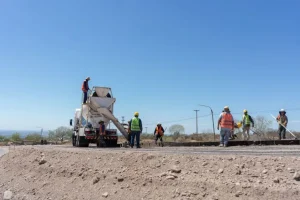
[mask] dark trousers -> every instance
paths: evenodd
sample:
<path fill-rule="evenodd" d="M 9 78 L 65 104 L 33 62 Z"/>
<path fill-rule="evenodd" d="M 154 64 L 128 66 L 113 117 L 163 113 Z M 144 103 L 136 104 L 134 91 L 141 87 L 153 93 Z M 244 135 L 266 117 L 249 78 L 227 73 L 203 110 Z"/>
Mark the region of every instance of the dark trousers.
<path fill-rule="evenodd" d="M 130 138 L 131 136 L 130 141 L 130 145 L 133 146 L 134 146 L 135 136 L 136 138 L 136 147 L 140 147 L 140 131 L 131 131 L 130 134 Z"/>
<path fill-rule="evenodd" d="M 282 126 L 280 125 L 278 129 L 279 140 L 280 138 L 281 140 L 281 135 L 283 139 L 286 139 L 286 135 L 285 137 L 286 133 L 286 129 Z"/>
<path fill-rule="evenodd" d="M 162 136 L 158 134 L 156 134 L 155 137 L 155 141 L 156 143 L 159 138 L 161 142 L 163 141 L 162 138 Z"/>
<path fill-rule="evenodd" d="M 83 103 L 86 103 L 87 99 L 87 92 L 83 92 L 84 96 Z"/>

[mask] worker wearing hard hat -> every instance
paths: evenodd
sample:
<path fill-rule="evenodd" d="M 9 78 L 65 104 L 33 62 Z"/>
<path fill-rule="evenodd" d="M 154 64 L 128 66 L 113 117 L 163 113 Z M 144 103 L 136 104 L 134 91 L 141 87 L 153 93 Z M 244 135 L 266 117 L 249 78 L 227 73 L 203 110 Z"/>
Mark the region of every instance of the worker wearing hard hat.
<path fill-rule="evenodd" d="M 230 112 L 230 110 L 228 106 L 225 106 L 224 108 L 224 112 L 221 113 L 219 118 L 218 121 L 217 129 L 219 130 L 220 125 L 221 126 L 220 135 L 220 146 L 222 146 L 227 147 L 228 145 L 229 136 L 233 133 L 234 129 L 234 122 L 233 117 Z"/>
<path fill-rule="evenodd" d="M 286 129 L 288 122 L 288 117 L 286 115 L 286 111 L 283 109 L 282 108 L 279 112 L 279 114 L 276 119 L 279 124 L 278 130 L 279 140 L 281 140 L 281 138 L 286 139 Z"/>
<path fill-rule="evenodd" d="M 136 148 L 141 148 L 140 145 L 140 135 L 143 129 L 142 126 L 142 122 L 140 118 L 139 117 L 139 113 L 135 111 L 134 116 L 129 122 L 130 141 L 130 145 L 132 149 L 134 145 L 135 138 L 136 136 Z"/>
<path fill-rule="evenodd" d="M 155 144 L 157 144 L 157 141 L 159 138 L 162 144 L 163 145 L 162 141 L 163 142 L 162 138 L 164 134 L 165 131 L 161 124 L 162 123 L 157 123 L 157 125 L 154 131 L 155 140 Z"/>
<path fill-rule="evenodd" d="M 246 109 L 242 112 L 244 113 L 242 118 L 243 130 L 243 139 L 245 140 L 249 140 L 250 136 L 249 134 L 250 130 L 251 123 L 252 123 L 252 127 L 254 127 L 254 121 L 250 115 L 249 115 L 247 110 Z"/>
<path fill-rule="evenodd" d="M 83 99 L 83 103 L 85 104 L 87 100 L 87 93 L 90 89 L 89 88 L 88 82 L 90 79 L 90 77 L 88 77 L 83 81 L 82 85 L 82 89 L 84 97 Z"/>

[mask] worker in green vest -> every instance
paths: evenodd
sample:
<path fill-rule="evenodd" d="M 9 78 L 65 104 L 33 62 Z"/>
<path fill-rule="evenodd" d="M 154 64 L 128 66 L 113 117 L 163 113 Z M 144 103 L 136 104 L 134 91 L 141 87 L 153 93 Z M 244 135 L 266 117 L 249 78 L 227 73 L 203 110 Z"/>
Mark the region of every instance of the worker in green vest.
<path fill-rule="evenodd" d="M 243 130 L 243 139 L 249 140 L 250 136 L 249 135 L 251 123 L 252 123 L 252 127 L 254 127 L 254 122 L 251 116 L 249 115 L 247 110 L 242 111 L 244 112 L 243 119 L 242 118 Z"/>
<path fill-rule="evenodd" d="M 139 113 L 135 111 L 134 116 L 129 122 L 130 139 L 130 145 L 132 149 L 134 145 L 135 136 L 136 138 L 136 148 L 141 148 L 140 145 L 140 135 L 142 131 L 142 122 L 140 118 L 139 117 Z"/>

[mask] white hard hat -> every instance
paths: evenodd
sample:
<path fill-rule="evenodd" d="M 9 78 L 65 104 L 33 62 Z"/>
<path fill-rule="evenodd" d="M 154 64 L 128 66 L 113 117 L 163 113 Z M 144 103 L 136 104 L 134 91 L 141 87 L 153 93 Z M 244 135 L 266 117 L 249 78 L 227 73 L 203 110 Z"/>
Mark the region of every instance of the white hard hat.
<path fill-rule="evenodd" d="M 280 112 L 285 112 L 285 110 L 283 109 L 281 109 Z"/>
<path fill-rule="evenodd" d="M 161 125 L 160 121 L 159 123 L 158 121 L 157 125 Z"/>

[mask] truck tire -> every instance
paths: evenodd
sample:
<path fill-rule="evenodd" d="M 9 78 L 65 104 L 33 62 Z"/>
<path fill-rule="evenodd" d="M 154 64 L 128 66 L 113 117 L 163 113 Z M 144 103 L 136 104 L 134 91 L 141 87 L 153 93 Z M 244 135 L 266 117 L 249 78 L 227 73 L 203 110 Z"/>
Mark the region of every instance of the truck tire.
<path fill-rule="evenodd" d="M 104 140 L 100 138 L 99 138 L 97 142 L 97 147 L 106 147 L 107 145 L 105 141 L 106 140 Z"/>
<path fill-rule="evenodd" d="M 82 147 L 89 147 L 89 142 L 82 144 Z"/>
<path fill-rule="evenodd" d="M 82 142 L 82 140 L 80 136 L 78 135 L 77 134 L 76 141 L 76 147 L 88 147 L 89 146 L 89 142 Z"/>

